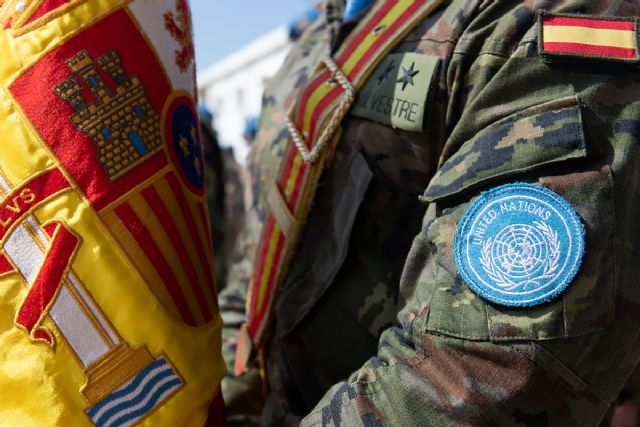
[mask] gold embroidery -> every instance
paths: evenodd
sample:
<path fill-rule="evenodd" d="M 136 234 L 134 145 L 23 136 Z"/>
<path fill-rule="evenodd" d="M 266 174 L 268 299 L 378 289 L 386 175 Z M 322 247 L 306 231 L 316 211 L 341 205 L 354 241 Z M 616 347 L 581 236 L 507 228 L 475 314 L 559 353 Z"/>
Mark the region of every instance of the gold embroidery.
<path fill-rule="evenodd" d="M 30 31 L 37 29 L 86 1 L 87 0 L 69 0 L 66 4 L 59 6 L 40 14 L 40 16 L 34 19 L 33 18 L 46 1 L 44 0 L 7 0 L 0 3 L 0 23 L 3 27 L 11 29 L 11 34 L 16 37 L 24 34 Z"/>
<path fill-rule="evenodd" d="M 138 78 L 128 76 L 123 69 L 121 57 L 116 51 L 112 50 L 93 60 L 85 49 L 67 61 L 67 66 L 72 72 L 71 76 L 55 87 L 56 94 L 66 101 L 74 108 L 75 112 L 70 118 L 76 128 L 87 135 L 96 145 L 99 151 L 98 159 L 112 182 L 118 179 L 155 154 L 161 147 L 159 117 L 149 102 L 144 88 Z M 96 102 L 89 102 L 83 97 L 81 81 L 90 90 Z M 96 65 L 111 79 L 116 87 L 112 92 L 101 75 Z"/>
<path fill-rule="evenodd" d="M 98 361 L 93 364 L 85 370 L 87 382 L 80 390 L 89 407 L 93 406 L 116 390 L 123 384 L 140 372 L 154 360 L 150 353 L 143 347 L 133 349 L 124 344 L 122 344 L 113 349 Z"/>

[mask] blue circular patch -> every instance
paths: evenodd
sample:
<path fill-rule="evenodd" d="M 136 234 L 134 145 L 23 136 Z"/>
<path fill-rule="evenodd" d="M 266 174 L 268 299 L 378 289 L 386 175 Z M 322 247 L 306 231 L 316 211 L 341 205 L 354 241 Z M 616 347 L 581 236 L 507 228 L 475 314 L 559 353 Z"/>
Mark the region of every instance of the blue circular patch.
<path fill-rule="evenodd" d="M 474 292 L 486 300 L 505 306 L 534 306 L 551 300 L 561 294 L 573 280 L 582 262 L 584 251 L 584 229 L 577 214 L 570 204 L 551 190 L 534 184 L 518 183 L 500 186 L 480 195 L 464 215 L 457 229 L 455 240 L 455 260 L 461 276 Z"/>
<path fill-rule="evenodd" d="M 171 134 L 174 150 L 180 166 L 189 183 L 197 189 L 202 189 L 204 185 L 204 166 L 202 148 L 200 138 L 199 125 L 191 104 L 181 104 L 176 107 L 171 118 L 172 125 Z"/>

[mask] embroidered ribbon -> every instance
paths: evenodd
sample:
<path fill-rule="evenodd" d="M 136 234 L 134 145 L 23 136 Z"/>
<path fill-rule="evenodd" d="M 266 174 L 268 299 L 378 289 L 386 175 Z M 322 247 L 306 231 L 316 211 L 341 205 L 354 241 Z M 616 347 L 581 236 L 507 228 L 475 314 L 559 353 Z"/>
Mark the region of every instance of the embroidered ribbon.
<path fill-rule="evenodd" d="M 69 267 L 74 254 L 79 244 L 79 239 L 64 225 L 60 223 L 52 223 L 44 229 L 52 235 L 50 248 L 46 253 L 39 273 L 31 287 L 16 317 L 16 323 L 24 328 L 33 341 L 44 341 L 51 345 L 54 345 L 54 337 L 50 332 L 40 326 L 49 309 Z"/>
<path fill-rule="evenodd" d="M 60 223 L 50 223 L 45 229 L 52 237 L 51 246 L 47 252 L 39 273 L 31 288 L 16 317 L 16 323 L 25 329 L 32 340 L 44 341 L 52 345 L 54 341 L 51 333 L 39 327 L 53 299 L 78 243 L 78 238 Z M 4 244 L 18 224 L 37 207 L 58 194 L 71 189 L 71 185 L 59 169 L 55 168 L 43 172 L 31 178 L 7 194 L 0 204 L 0 244 Z M 14 267 L 9 260 L 7 254 L 2 254 L 0 262 L 0 275 L 14 271 Z"/>
<path fill-rule="evenodd" d="M 419 23 L 439 6 L 444 0 L 386 0 L 377 2 L 354 30 L 336 54 L 334 59 L 323 59 L 316 72 L 307 85 L 300 93 L 289 116 L 307 148 L 306 153 L 319 153 L 311 158 L 303 155 L 291 138 L 280 166 L 279 179 L 274 185 L 290 211 L 290 215 L 269 215 L 264 225 L 247 302 L 247 323 L 240 332 L 237 345 L 235 370 L 238 374 L 244 370 L 252 350 L 261 344 L 277 290 L 285 276 L 288 264 L 294 251 L 297 239 L 302 230 L 318 185 L 318 181 L 326 160 L 330 158 L 340 137 L 340 123 L 350 107 L 351 89 L 358 91 L 381 60 Z M 296 226 L 280 223 L 278 218 L 294 218 Z M 269 207 L 271 212 L 282 210 L 282 206 Z M 269 200 L 280 200 L 274 196 Z"/>
<path fill-rule="evenodd" d="M 71 189 L 71 185 L 68 181 L 58 169 L 51 169 L 33 177 L 28 181 L 13 190 L 4 198 L 0 204 L 0 243 L 4 243 L 15 226 L 27 215 L 31 212 L 39 205 L 64 191 Z"/>

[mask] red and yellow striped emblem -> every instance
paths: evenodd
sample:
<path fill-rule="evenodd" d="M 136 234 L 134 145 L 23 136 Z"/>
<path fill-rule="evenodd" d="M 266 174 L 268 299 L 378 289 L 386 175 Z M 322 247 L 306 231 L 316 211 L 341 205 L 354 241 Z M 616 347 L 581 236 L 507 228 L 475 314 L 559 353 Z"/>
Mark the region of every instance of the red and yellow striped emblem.
<path fill-rule="evenodd" d="M 204 425 L 220 425 L 224 419 L 219 385 L 226 371 L 220 351 L 222 321 L 218 312 L 213 269 L 214 264 L 206 206 L 203 155 L 196 105 L 190 14 L 187 0 L 0 0 L 0 103 L 4 108 L 0 113 L 0 292 L 0 366 L 11 366 L 11 376 L 0 376 L 0 413 L 14 425 L 117 426 L 134 425 Z"/>
<path fill-rule="evenodd" d="M 283 278 L 300 232 L 300 225 L 305 223 L 325 160 L 331 155 L 340 136 L 339 128 L 332 136 L 332 142 L 316 163 L 306 164 L 294 143 L 290 140 L 280 168 L 279 179 L 270 193 L 277 195 L 268 199 L 270 214 L 264 226 L 257 254 L 253 279 L 250 288 L 247 311 L 248 317 L 246 328 L 239 338 L 236 371 L 242 371 L 248 358 L 251 347 L 260 344 L 263 332 L 268 321 L 275 294 Z M 363 85 L 370 74 L 391 49 L 420 22 L 441 4 L 442 0 L 388 0 L 378 2 L 348 38 L 334 57 L 334 61 L 352 85 L 357 90 Z M 302 134 L 306 136 L 307 146 L 311 151 L 335 114 L 340 114 L 340 118 L 346 113 L 338 108 L 345 94 L 345 89 L 340 85 L 330 83 L 333 76 L 330 70 L 321 66 L 300 94 L 290 117 Z"/>
<path fill-rule="evenodd" d="M 634 62 L 640 59 L 638 48 L 637 23 L 636 18 L 620 19 L 607 19 L 599 17 L 583 17 L 559 15 L 551 15 L 543 14 L 541 18 L 541 51 L 544 55 L 555 56 L 566 56 L 582 58 L 603 59 L 630 62 Z"/>

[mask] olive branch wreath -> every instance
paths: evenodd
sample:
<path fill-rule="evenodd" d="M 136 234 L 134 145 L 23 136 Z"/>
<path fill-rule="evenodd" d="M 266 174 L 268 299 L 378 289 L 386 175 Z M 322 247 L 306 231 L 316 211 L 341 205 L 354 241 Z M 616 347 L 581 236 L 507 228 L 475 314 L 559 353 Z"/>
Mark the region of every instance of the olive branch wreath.
<path fill-rule="evenodd" d="M 538 285 L 539 281 L 553 277 L 559 266 L 560 250 L 560 246 L 557 232 L 552 229 L 548 224 L 537 221 L 532 222 L 540 232 L 547 238 L 549 246 L 549 254 L 546 260 L 543 272 L 539 275 L 521 282 L 515 282 L 497 269 L 490 256 L 493 238 L 488 238 L 481 250 L 481 257 L 480 262 L 484 270 L 497 286 L 508 291 L 512 290 L 518 287 L 526 287 L 530 285 Z"/>

